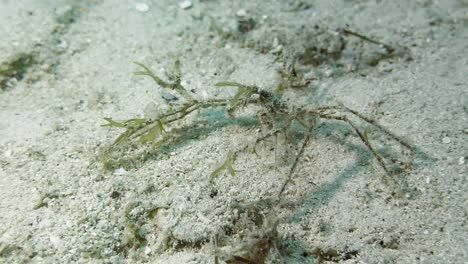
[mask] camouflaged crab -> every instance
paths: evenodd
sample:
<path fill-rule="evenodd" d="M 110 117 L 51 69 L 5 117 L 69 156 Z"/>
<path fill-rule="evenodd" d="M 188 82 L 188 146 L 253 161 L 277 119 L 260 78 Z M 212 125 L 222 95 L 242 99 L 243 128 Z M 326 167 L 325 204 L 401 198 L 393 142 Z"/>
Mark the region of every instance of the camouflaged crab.
<path fill-rule="evenodd" d="M 219 82 L 214 85 L 218 87 L 233 87 L 238 89 L 233 98 L 223 99 L 196 100 L 181 83 L 180 61 L 176 60 L 175 65 L 175 72 L 171 77 L 172 81 L 168 82 L 155 75 L 148 67 L 140 63 L 135 63 L 143 69 L 134 74 L 151 77 L 161 88 L 172 90 L 185 99 L 183 103 L 173 106 L 168 110 L 161 113 L 156 118 L 135 118 L 122 121 L 116 121 L 110 118 L 104 118 L 108 123 L 102 125 L 108 127 L 116 127 L 124 130 L 110 146 L 105 149 L 100 156 L 101 161 L 107 169 L 122 167 L 129 167 L 141 165 L 151 157 L 151 153 L 156 149 L 166 147 L 176 140 L 184 131 L 178 121 L 187 120 L 192 113 L 208 108 L 223 107 L 229 116 L 235 116 L 237 110 L 252 105 L 256 105 L 258 109 L 256 117 L 258 123 L 267 124 L 264 133 L 256 139 L 254 149 L 258 143 L 281 134 L 287 137 L 293 128 L 299 126 L 304 130 L 302 142 L 299 146 L 287 173 L 286 178 L 278 194 L 280 198 L 292 178 L 295 170 L 321 120 L 332 120 L 344 123 L 352 129 L 379 164 L 392 183 L 398 185 L 398 180 L 394 175 L 398 172 L 394 167 L 396 159 L 384 158 L 370 142 L 367 131 L 360 128 L 354 119 L 378 130 L 407 150 L 411 150 L 411 146 L 371 119 L 343 105 L 325 106 L 314 108 L 300 108 L 289 106 L 281 99 L 283 90 L 292 84 L 288 81 L 280 83 L 274 91 L 263 90 L 256 86 L 245 85 L 235 82 Z M 211 180 L 223 171 L 233 175 L 238 171 L 232 168 L 238 154 L 253 146 L 244 146 L 236 150 L 230 151 L 225 161 L 209 175 Z"/>

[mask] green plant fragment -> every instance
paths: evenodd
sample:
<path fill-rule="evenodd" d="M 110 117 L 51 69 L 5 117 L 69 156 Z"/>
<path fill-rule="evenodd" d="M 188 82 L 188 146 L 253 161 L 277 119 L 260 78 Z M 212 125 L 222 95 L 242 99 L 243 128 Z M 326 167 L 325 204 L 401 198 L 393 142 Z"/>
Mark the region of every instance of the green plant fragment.
<path fill-rule="evenodd" d="M 175 65 L 175 73 L 172 77 L 173 80 L 174 78 L 174 82 L 172 83 L 164 81 L 153 73 L 149 67 L 148 67 L 143 64 L 138 62 L 133 62 L 144 69 L 141 71 L 134 72 L 134 74 L 138 75 L 142 75 L 151 77 L 157 84 L 164 88 L 173 90 L 180 94 L 183 97 L 189 102 L 194 101 L 193 97 L 191 96 L 187 90 L 183 87 L 181 83 L 180 62 L 179 60 L 176 60 Z"/>
<path fill-rule="evenodd" d="M 230 116 L 233 116 L 233 114 L 242 103 L 246 103 L 246 100 L 253 94 L 257 92 L 257 88 L 244 85 L 241 84 L 236 82 L 219 82 L 214 85 L 220 87 L 222 87 L 230 86 L 231 87 L 238 87 L 238 91 L 237 92 L 233 97 L 230 102 L 229 107 L 227 111 Z M 243 101 L 240 99 L 244 99 Z"/>
<path fill-rule="evenodd" d="M 0 66 L 0 90 L 4 90 L 8 88 L 10 80 L 15 79 L 20 82 L 25 76 L 29 69 L 38 63 L 36 59 L 36 55 L 32 53 L 20 53 L 15 56 L 12 60 L 6 63 L 2 63 Z"/>
<path fill-rule="evenodd" d="M 137 129 L 143 125 L 146 121 L 145 119 L 137 118 L 129 119 L 122 122 L 115 121 L 110 118 L 103 118 L 109 123 L 101 125 L 103 127 L 111 127 L 126 128 L 126 131 L 119 135 L 119 137 L 114 141 L 113 145 L 117 144 L 122 141 L 122 140 L 131 136 Z"/>
<path fill-rule="evenodd" d="M 220 87 L 232 86 L 237 87 L 245 87 L 245 85 L 235 82 L 229 82 L 225 81 L 227 82 L 219 82 L 215 84 L 215 86 Z"/>
<path fill-rule="evenodd" d="M 144 71 L 138 71 L 133 73 L 136 75 L 142 75 L 151 77 L 157 84 L 163 87 L 167 87 L 168 85 L 168 83 L 167 83 L 155 75 L 148 67 L 143 64 L 138 62 L 133 62 L 144 69 Z"/>
<path fill-rule="evenodd" d="M 221 171 L 226 170 L 227 170 L 230 175 L 233 176 L 237 173 L 235 172 L 239 172 L 239 170 L 235 170 L 232 166 L 232 164 L 236 157 L 235 153 L 231 152 L 229 152 L 228 156 L 224 163 L 214 170 L 209 176 L 211 180 L 218 175 Z"/>
<path fill-rule="evenodd" d="M 146 134 L 142 135 L 139 139 L 139 141 L 143 143 L 150 142 L 154 142 L 158 136 L 165 132 L 163 125 L 163 124 L 160 120 L 156 120 L 156 125 L 152 128 Z"/>
<path fill-rule="evenodd" d="M 100 125 L 103 127 L 117 127 L 126 128 L 126 125 L 123 123 L 115 121 L 110 118 L 102 118 L 108 122 L 107 124 Z"/>
<path fill-rule="evenodd" d="M 146 122 L 146 119 L 140 118 L 132 118 L 134 119 L 129 119 L 124 121 L 124 124 L 127 126 L 125 127 L 130 127 L 134 128 L 138 127 Z"/>

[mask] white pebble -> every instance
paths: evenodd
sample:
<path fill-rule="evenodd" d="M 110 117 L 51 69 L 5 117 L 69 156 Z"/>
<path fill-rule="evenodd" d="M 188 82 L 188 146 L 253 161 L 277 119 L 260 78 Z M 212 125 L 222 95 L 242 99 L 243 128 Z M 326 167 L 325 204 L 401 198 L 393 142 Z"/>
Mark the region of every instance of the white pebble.
<path fill-rule="evenodd" d="M 273 41 L 273 42 L 272 46 L 274 47 L 278 47 L 276 46 L 280 45 L 278 38 L 275 37 Z"/>
<path fill-rule="evenodd" d="M 189 0 L 184 0 L 179 2 L 179 7 L 183 9 L 188 9 L 192 7 L 192 2 Z"/>
<path fill-rule="evenodd" d="M 244 17 L 248 14 L 247 13 L 245 9 L 241 9 L 237 11 L 236 16 L 240 17 Z"/>
<path fill-rule="evenodd" d="M 136 3 L 135 5 L 135 9 L 139 12 L 145 12 L 149 11 L 149 6 L 145 3 Z"/>
<path fill-rule="evenodd" d="M 460 165 L 464 165 L 465 161 L 465 157 L 463 156 L 459 158 L 458 164 Z"/>
<path fill-rule="evenodd" d="M 144 249 L 144 254 L 147 255 L 151 253 L 152 251 L 150 247 L 146 246 Z"/>
<path fill-rule="evenodd" d="M 123 168 L 120 168 L 116 169 L 113 173 L 114 175 L 119 176 L 123 176 L 129 173 Z"/>
<path fill-rule="evenodd" d="M 449 137 L 444 137 L 442 140 L 443 143 L 445 144 L 449 144 L 451 141 Z"/>
<path fill-rule="evenodd" d="M 48 71 L 50 69 L 50 65 L 46 63 L 46 64 L 41 65 L 40 68 L 42 71 Z"/>
<path fill-rule="evenodd" d="M 57 46 L 57 48 L 64 50 L 68 47 L 68 45 L 66 41 L 61 41 Z"/>
<path fill-rule="evenodd" d="M 276 46 L 273 50 L 272 48 L 271 52 L 273 54 L 281 53 L 283 49 L 283 46 L 281 45 Z"/>
<path fill-rule="evenodd" d="M 49 237 L 51 244 L 55 247 L 53 248 L 58 248 L 62 242 L 59 237 L 52 235 Z"/>
<path fill-rule="evenodd" d="M 12 149 L 8 148 L 10 149 L 5 150 L 3 154 L 4 154 L 5 157 L 11 157 L 13 152 Z"/>

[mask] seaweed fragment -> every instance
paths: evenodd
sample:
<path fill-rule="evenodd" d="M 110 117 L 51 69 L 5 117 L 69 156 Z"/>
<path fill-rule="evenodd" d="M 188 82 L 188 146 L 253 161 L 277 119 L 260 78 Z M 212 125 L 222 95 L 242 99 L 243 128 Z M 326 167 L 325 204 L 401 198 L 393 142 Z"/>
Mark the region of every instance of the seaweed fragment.
<path fill-rule="evenodd" d="M 12 81 L 21 81 L 25 76 L 29 69 L 37 63 L 35 55 L 32 53 L 19 53 L 13 58 L 8 62 L 0 66 L 0 89 L 3 90 L 10 88 Z"/>
<path fill-rule="evenodd" d="M 210 180 L 211 180 L 224 170 L 227 170 L 230 175 L 233 176 L 238 172 L 239 172 L 239 170 L 235 170 L 232 166 L 232 164 L 236 157 L 236 153 L 234 153 L 231 151 L 230 151 L 227 158 L 226 159 L 223 164 L 216 168 L 210 175 Z"/>
<path fill-rule="evenodd" d="M 143 70 L 134 72 L 135 75 L 149 76 L 151 78 L 160 86 L 164 88 L 174 90 L 182 96 L 188 101 L 193 101 L 193 98 L 187 90 L 182 86 L 181 82 L 180 61 L 176 60 L 174 65 L 175 71 L 174 75 L 170 77 L 175 81 L 173 82 L 168 82 L 164 81 L 153 73 L 148 67 L 143 64 L 138 62 L 133 62 L 136 64 L 142 68 L 143 68 Z"/>

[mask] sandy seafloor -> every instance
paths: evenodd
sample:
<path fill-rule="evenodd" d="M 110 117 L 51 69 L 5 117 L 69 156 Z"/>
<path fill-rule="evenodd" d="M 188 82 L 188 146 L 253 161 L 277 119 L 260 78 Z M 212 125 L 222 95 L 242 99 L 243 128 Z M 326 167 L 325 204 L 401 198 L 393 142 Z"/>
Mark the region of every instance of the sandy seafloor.
<path fill-rule="evenodd" d="M 264 253 L 256 252 L 258 263 L 468 263 L 467 191 L 468 23 L 468 2 L 464 0 L 248 1 L 198 0 L 186 9 L 170 0 L 124 1 L 0 0 L 0 69 L 5 70 L 18 58 L 22 58 L 24 73 L 1 77 L 0 106 L 0 263 L 216 263 L 244 263 L 263 240 Z M 286 90 L 283 99 L 292 106 L 313 108 L 341 103 L 373 119 L 388 130 L 409 142 L 415 150 L 411 167 L 405 167 L 398 187 L 388 183 L 384 173 L 363 143 L 347 124 L 322 119 L 303 155 L 280 204 L 274 202 L 297 148 L 285 149 L 279 139 L 264 142 L 257 155 L 248 152 L 239 154 L 233 165 L 238 171 L 234 177 L 223 172 L 209 185 L 209 175 L 232 151 L 255 141 L 266 127 L 255 122 L 255 109 L 247 109 L 235 119 L 229 119 L 222 109 L 210 109 L 190 117 L 183 138 L 138 166 L 105 170 L 97 160 L 99 149 L 110 145 L 121 131 L 101 126 L 105 117 L 122 120 L 151 114 L 151 108 L 167 107 L 160 88 L 148 78 L 133 75 L 140 68 L 133 61 L 143 62 L 165 79 L 176 58 L 180 58 L 183 84 L 198 100 L 233 97 L 236 89 L 214 87 L 218 81 L 235 81 L 271 91 L 281 79 L 279 72 L 295 58 L 298 76 L 311 82 L 303 87 Z M 397 149 L 395 142 L 370 129 L 369 138 L 378 151 Z M 391 57 L 383 47 L 343 33 L 344 27 L 396 48 Z M 360 121 L 359 128 L 370 128 Z"/>

